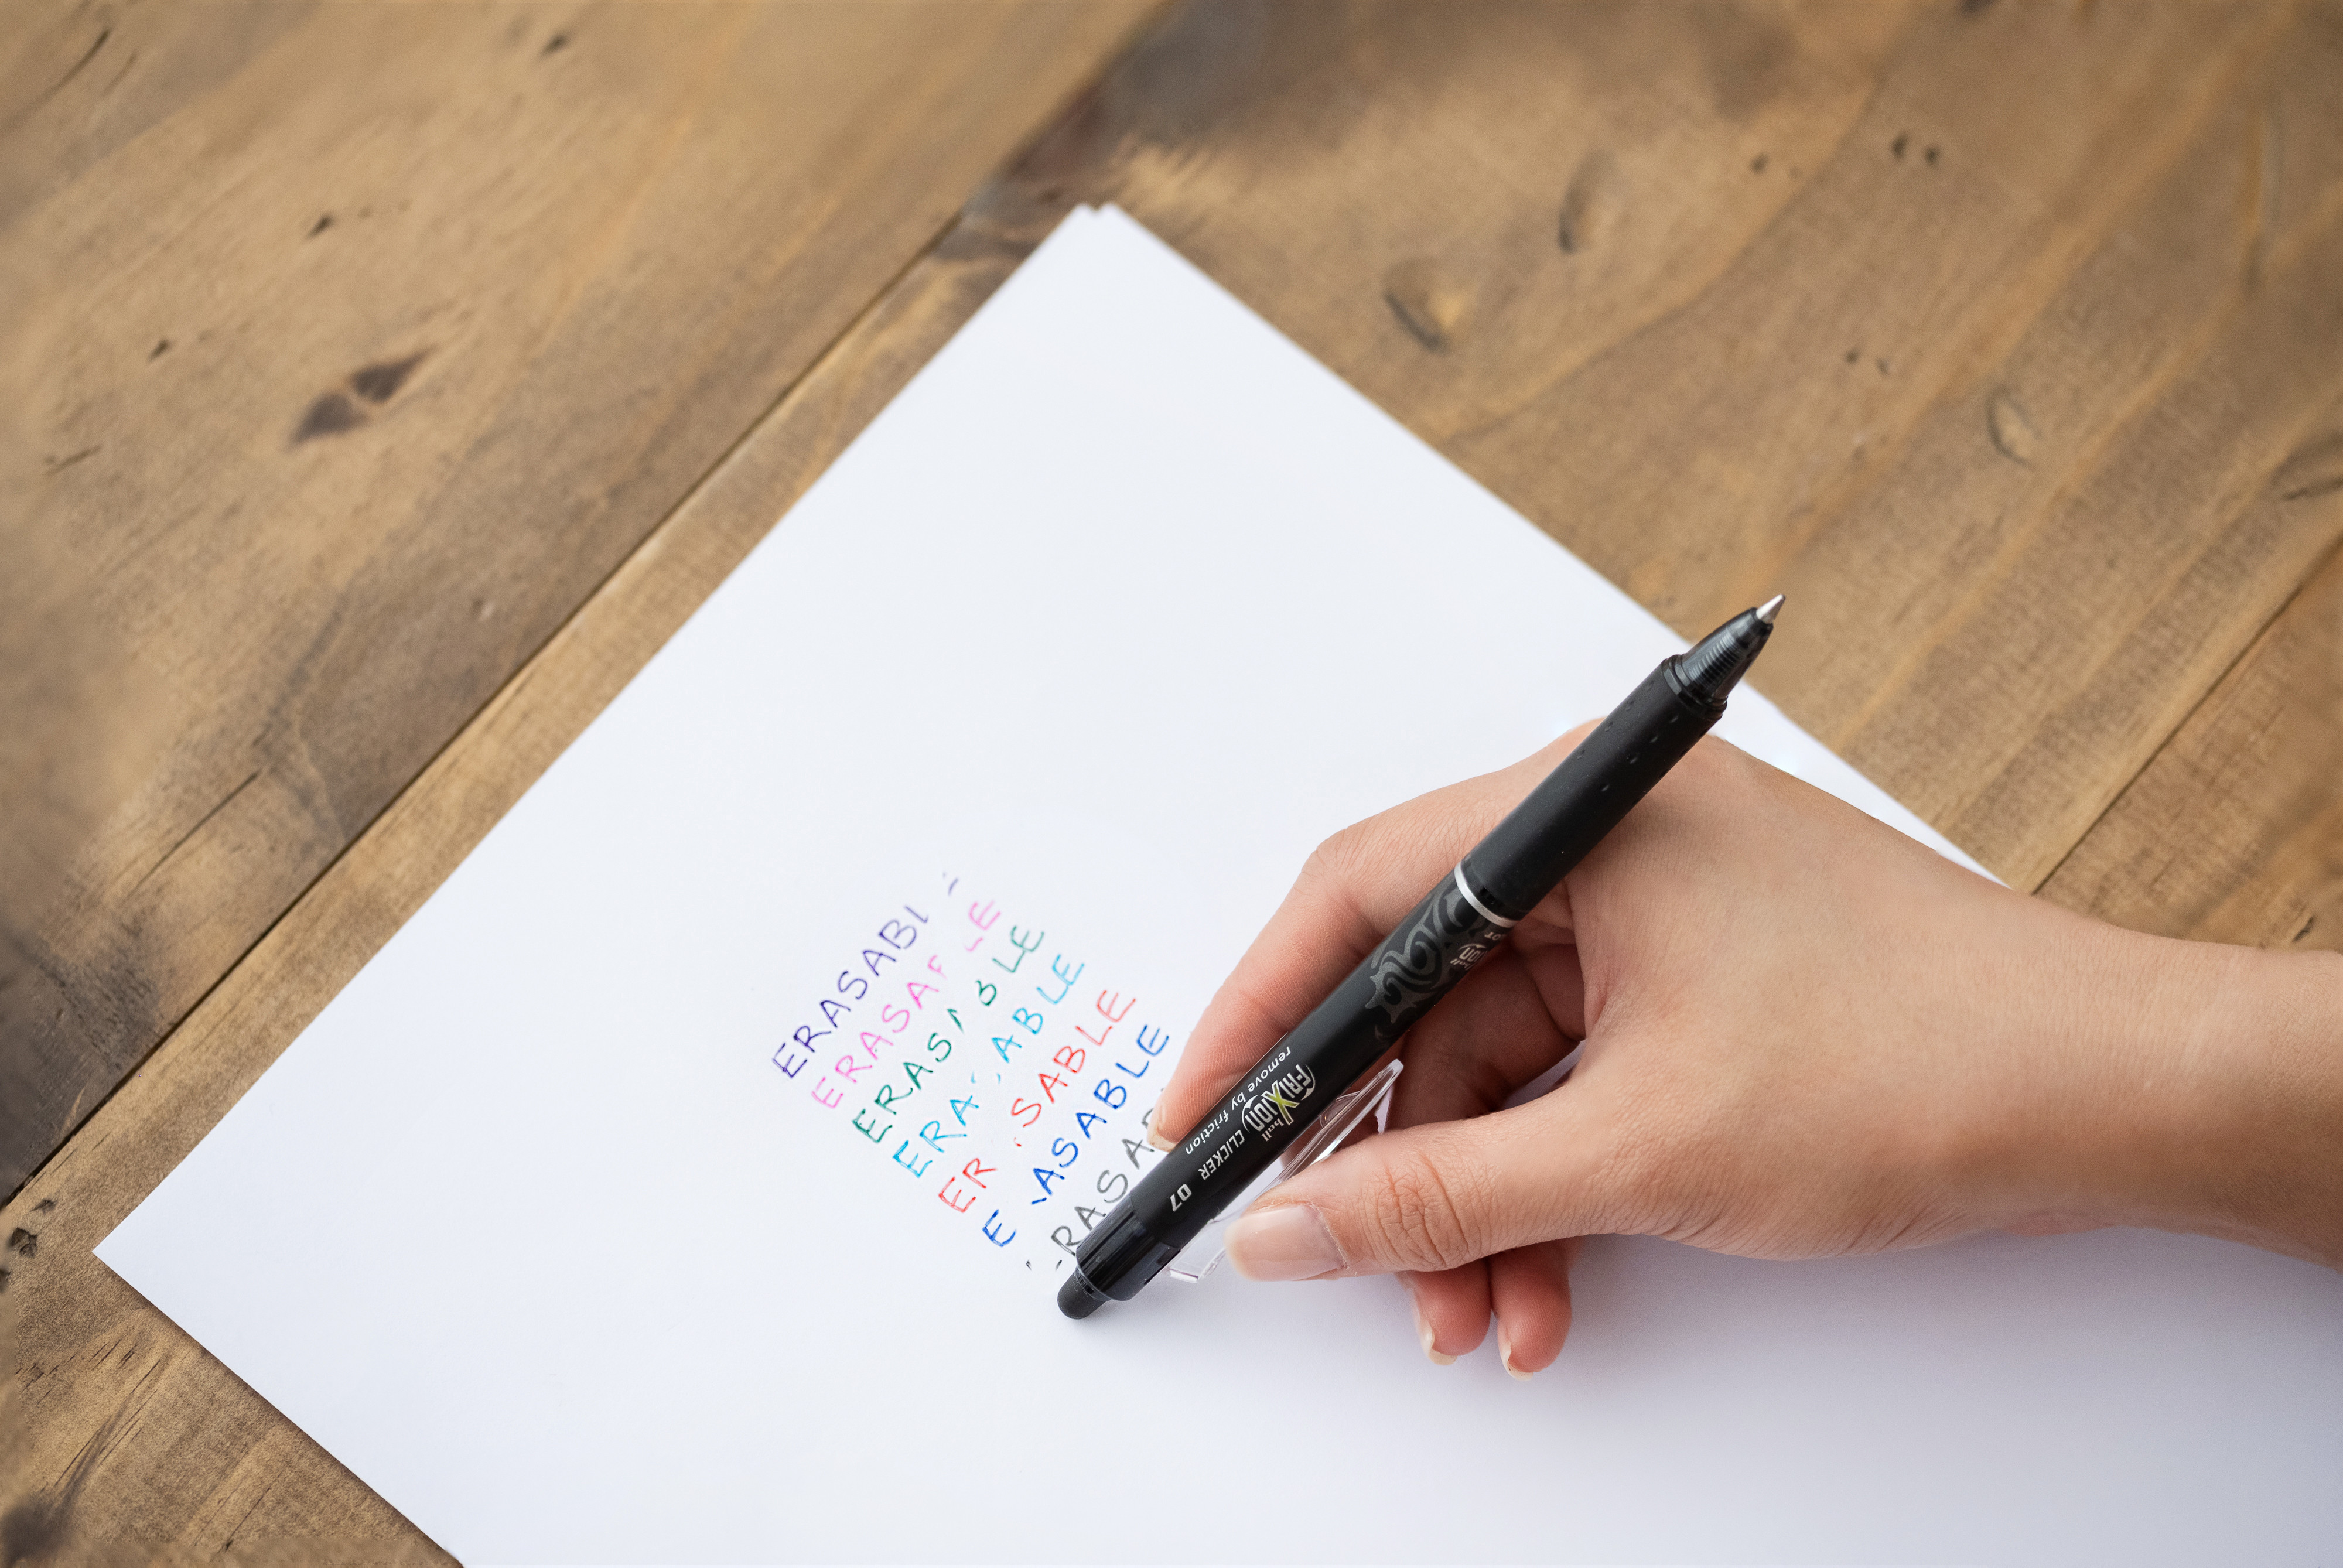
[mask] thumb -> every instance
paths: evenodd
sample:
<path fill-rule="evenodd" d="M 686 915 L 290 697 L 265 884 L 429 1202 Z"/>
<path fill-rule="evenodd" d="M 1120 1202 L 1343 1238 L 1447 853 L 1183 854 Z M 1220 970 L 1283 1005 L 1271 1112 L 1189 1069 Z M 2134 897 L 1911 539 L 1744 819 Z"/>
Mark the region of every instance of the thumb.
<path fill-rule="evenodd" d="M 1599 1127 L 1583 1109 L 1584 1100 L 1565 1089 L 1520 1107 L 1463 1121 L 1427 1124 L 1363 1140 L 1272 1191 L 1229 1228 L 1225 1248 L 1232 1267 L 1250 1280 L 1278 1281 L 1397 1271 L 1438 1271 L 1535 1241 L 1625 1229 L 1619 1162 L 1604 1158 Z"/>

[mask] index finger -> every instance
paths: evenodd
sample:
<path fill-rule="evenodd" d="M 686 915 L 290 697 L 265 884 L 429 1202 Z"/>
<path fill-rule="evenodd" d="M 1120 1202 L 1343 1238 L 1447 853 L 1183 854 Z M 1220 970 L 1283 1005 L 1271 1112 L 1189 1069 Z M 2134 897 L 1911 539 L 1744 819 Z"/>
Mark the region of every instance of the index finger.
<path fill-rule="evenodd" d="M 1151 1118 L 1150 1141 L 1165 1149 L 1187 1134 L 1219 1099 L 1391 931 L 1433 885 L 1559 761 L 1584 731 L 1584 726 L 1513 766 L 1428 793 L 1338 832 L 1312 852 L 1290 892 L 1206 1008 Z"/>

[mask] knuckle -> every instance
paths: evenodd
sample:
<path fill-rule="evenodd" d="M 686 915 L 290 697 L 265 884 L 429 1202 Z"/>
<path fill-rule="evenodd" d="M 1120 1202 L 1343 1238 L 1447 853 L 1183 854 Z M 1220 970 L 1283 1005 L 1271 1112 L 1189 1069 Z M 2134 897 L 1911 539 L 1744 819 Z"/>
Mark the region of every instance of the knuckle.
<path fill-rule="evenodd" d="M 1308 858 L 1303 869 L 1303 879 L 1325 882 L 1340 882 L 1357 863 L 1366 822 L 1358 822 L 1337 830 L 1318 844 Z"/>
<path fill-rule="evenodd" d="M 1456 1266 L 1481 1255 L 1478 1184 L 1456 1170 L 1445 1168 L 1426 1151 L 1410 1150 L 1390 1156 L 1367 1191 L 1362 1212 L 1367 1241 L 1380 1261 L 1396 1269 L 1433 1271 Z"/>

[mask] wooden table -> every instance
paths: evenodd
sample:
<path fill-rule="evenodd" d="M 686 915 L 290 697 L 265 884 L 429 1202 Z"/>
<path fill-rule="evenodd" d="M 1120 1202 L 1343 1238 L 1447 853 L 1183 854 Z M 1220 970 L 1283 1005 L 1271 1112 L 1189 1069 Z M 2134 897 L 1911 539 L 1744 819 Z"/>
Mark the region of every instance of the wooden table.
<path fill-rule="evenodd" d="M 1686 634 L 1778 588 L 1795 602 L 1765 681 L 1791 714 L 2016 885 L 2130 926 L 2276 947 L 2343 940 L 2343 5 L 2150 3 L 1234 5 L 1064 4 L 142 9 L 19 4 L 0 48 L 0 1314 L 15 1337 L 0 1465 L 0 1559 L 139 1553 L 437 1560 L 429 1543 L 94 1260 L 89 1250 L 198 1140 L 883 404 L 1076 201 L 1118 202 L 1373 399 Z M 418 1213 L 395 1246 L 428 1271 L 441 1214 Z M 656 1238 L 612 1237 L 613 1267 L 658 1267 Z M 656 1375 L 619 1345 L 611 1376 Z"/>

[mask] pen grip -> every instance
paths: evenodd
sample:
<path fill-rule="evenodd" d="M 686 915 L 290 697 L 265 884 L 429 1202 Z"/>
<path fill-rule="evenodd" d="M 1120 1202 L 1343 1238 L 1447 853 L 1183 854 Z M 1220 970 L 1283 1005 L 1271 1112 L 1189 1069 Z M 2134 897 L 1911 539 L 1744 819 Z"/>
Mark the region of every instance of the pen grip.
<path fill-rule="evenodd" d="M 1076 1249 L 1073 1292 L 1086 1299 L 1067 1309 L 1081 1316 L 1104 1299 L 1129 1301 L 1473 968 L 1659 780 L 1715 722 L 1724 708 L 1685 697 L 1672 658 L 1656 668 L 1310 1013 L 1274 1045 L 1178 1146 L 1159 1162 Z"/>
<path fill-rule="evenodd" d="M 1206 1226 L 1503 939 L 1506 929 L 1475 907 L 1453 875 L 1443 879 L 1332 993 L 1267 1051 L 1176 1148 L 1153 1168 L 1076 1251 L 1077 1265 L 1115 1299 L 1125 1300 Z"/>
<path fill-rule="evenodd" d="M 1675 658 L 1665 659 L 1515 808 L 1463 861 L 1463 874 L 1491 910 L 1513 920 L 1526 916 L 1665 775 L 1720 718 L 1725 707 L 1696 702 L 1683 695 L 1674 678 Z"/>

